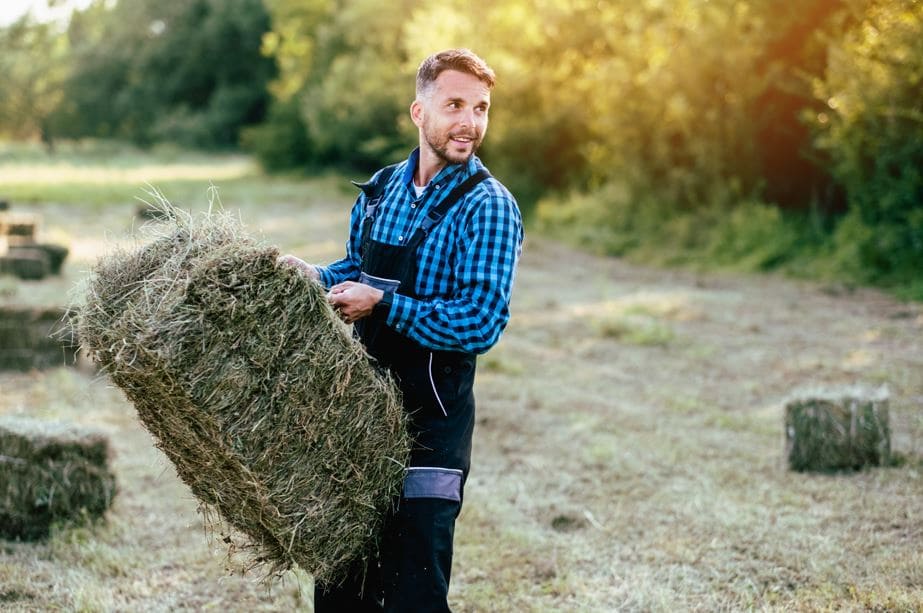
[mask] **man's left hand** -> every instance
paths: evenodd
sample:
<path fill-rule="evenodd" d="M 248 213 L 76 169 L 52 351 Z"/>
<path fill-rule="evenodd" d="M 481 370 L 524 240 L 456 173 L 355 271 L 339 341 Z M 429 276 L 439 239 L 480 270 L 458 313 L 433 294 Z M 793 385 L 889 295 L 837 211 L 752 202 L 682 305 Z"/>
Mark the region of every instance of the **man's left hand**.
<path fill-rule="evenodd" d="M 328 301 L 339 313 L 344 322 L 352 323 L 371 314 L 375 305 L 382 299 L 384 291 L 365 284 L 351 281 L 347 281 L 331 287 L 327 296 Z"/>

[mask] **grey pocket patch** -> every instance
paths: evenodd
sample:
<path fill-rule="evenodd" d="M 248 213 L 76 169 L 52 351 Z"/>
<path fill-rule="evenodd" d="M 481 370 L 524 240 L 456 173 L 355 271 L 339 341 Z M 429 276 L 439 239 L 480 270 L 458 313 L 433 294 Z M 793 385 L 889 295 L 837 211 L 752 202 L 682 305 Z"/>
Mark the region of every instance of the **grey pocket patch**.
<path fill-rule="evenodd" d="M 398 280 L 389 279 L 370 275 L 362 271 L 360 274 L 359 282 L 376 288 L 386 292 L 395 292 L 399 287 L 401 282 Z"/>
<path fill-rule="evenodd" d="M 408 499 L 417 498 L 439 498 L 459 502 L 461 498 L 462 470 L 434 467 L 412 467 L 407 469 L 403 486 L 403 497 Z"/>

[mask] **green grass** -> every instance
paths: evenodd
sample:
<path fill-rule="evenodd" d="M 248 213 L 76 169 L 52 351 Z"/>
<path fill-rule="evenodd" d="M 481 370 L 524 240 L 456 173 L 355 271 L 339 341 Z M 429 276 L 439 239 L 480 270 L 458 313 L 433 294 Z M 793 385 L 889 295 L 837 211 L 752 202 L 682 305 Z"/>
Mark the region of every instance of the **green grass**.
<path fill-rule="evenodd" d="M 674 340 L 675 334 L 671 328 L 652 318 L 640 317 L 618 317 L 598 320 L 597 325 L 602 336 L 631 344 L 642 346 L 666 346 Z"/>
<path fill-rule="evenodd" d="M 146 151 L 115 143 L 60 144 L 52 155 L 37 145 L 0 142 L 0 198 L 10 201 L 14 207 L 52 204 L 99 208 L 112 205 L 136 206 L 150 185 L 159 189 L 173 202 L 196 207 L 207 206 L 207 189 L 212 184 L 218 186 L 223 200 L 240 204 L 252 204 L 258 201 L 309 202 L 317 198 L 342 197 L 353 193 L 354 189 L 338 175 L 308 181 L 297 175 L 268 177 L 251 158 L 237 154 L 215 154 L 193 153 L 172 148 L 162 148 Z"/>

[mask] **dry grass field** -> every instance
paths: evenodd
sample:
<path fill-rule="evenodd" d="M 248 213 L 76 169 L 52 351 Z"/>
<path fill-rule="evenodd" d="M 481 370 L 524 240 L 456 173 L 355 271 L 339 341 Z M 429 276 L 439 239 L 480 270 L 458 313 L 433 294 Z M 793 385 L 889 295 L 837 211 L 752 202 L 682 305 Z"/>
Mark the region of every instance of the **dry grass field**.
<path fill-rule="evenodd" d="M 458 530 L 451 600 L 456 611 L 922 611 L 923 595 L 923 305 L 899 302 L 875 291 L 765 277 L 650 269 L 588 255 L 529 234 L 515 290 L 512 321 L 500 344 L 481 359 L 477 381 L 478 413 L 473 465 Z M 0 611 L 310 611 L 311 578 L 294 572 L 268 587 L 246 572 L 220 539 L 205 533 L 193 497 L 138 423 L 133 408 L 105 379 L 69 367 L 24 373 L 0 373 L 0 414 L 21 414 L 93 425 L 110 433 L 120 490 L 105 523 L 55 531 L 48 541 L 36 544 L 0 542 Z M 61 162 L 36 155 L 27 159 L 0 159 L 0 199 L 6 194 L 15 209 L 43 215 L 45 235 L 72 248 L 63 278 L 27 283 L 0 277 L 0 303 L 65 304 L 92 261 L 139 223 L 133 217 L 143 181 L 154 180 L 173 201 L 192 208 L 205 207 L 208 179 L 218 185 L 225 208 L 237 210 L 253 232 L 308 260 L 329 261 L 340 254 L 352 195 L 337 178 L 266 180 L 241 158 L 189 160 L 87 160 L 85 172 L 64 173 Z M 786 470 L 783 451 L 784 399 L 809 387 L 858 384 L 887 386 L 891 395 L 894 465 L 852 473 L 800 474 Z"/>

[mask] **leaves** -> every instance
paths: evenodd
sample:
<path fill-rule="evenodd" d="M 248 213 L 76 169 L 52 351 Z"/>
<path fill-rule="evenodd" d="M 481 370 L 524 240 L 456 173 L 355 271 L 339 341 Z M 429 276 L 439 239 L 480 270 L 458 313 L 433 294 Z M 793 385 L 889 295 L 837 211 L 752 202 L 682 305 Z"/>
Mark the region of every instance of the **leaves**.
<path fill-rule="evenodd" d="M 72 42 L 71 60 L 74 66 L 64 88 L 65 103 L 56 109 L 54 121 L 60 135 L 72 137 L 95 136 L 124 138 L 142 144 L 164 140 L 192 146 L 217 147 L 237 145 L 239 127 L 261 121 L 268 101 L 267 85 L 275 73 L 274 63 L 261 54 L 262 36 L 269 28 L 268 16 L 259 0 L 203 0 L 148 3 L 137 0 L 123 0 L 111 8 L 96 5 L 73 17 L 68 33 Z"/>

